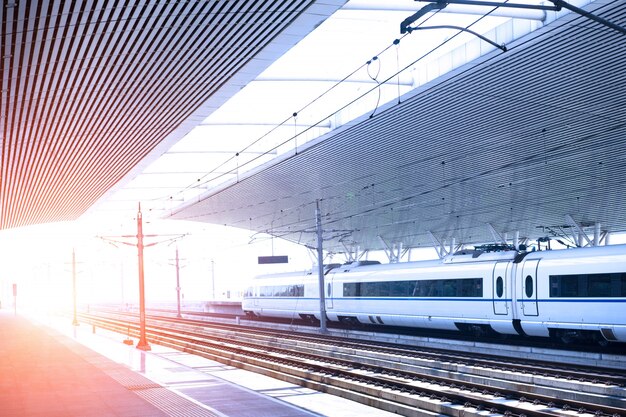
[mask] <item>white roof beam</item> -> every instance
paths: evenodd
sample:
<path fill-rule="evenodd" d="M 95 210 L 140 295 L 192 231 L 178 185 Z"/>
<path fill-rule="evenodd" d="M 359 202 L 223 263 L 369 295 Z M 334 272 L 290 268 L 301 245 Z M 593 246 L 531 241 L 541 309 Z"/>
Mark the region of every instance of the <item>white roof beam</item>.
<path fill-rule="evenodd" d="M 402 242 L 392 244 L 391 246 L 386 242 L 382 236 L 378 235 L 378 238 L 385 248 L 384 247 L 384 251 L 387 256 L 390 263 L 398 263 L 400 259 L 402 252 L 403 247 Z"/>
<path fill-rule="evenodd" d="M 326 128 L 331 129 L 331 124 L 329 120 L 327 122 L 315 124 L 297 123 L 293 123 L 289 122 L 284 124 L 267 122 L 204 122 L 199 124 L 198 126 L 260 126 L 283 127 L 288 127 L 293 129 L 295 125 L 295 127 L 315 127 Z"/>
<path fill-rule="evenodd" d="M 501 235 L 490 223 L 486 223 L 487 226 L 493 237 L 495 242 L 498 243 L 506 245 L 508 244 L 506 238 Z"/>
<path fill-rule="evenodd" d="M 448 254 L 452 253 L 452 251 L 448 251 L 445 246 L 445 242 L 443 242 L 439 239 L 430 231 L 428 231 L 428 234 L 439 257 L 441 259 L 448 255 Z M 453 242 L 451 247 L 455 246 Z"/>
<path fill-rule="evenodd" d="M 357 261 L 363 257 L 369 250 L 362 250 L 359 245 L 351 245 L 348 247 L 345 242 L 341 242 L 341 244 L 345 250 L 344 254 L 346 262 L 350 262 Z"/>
<path fill-rule="evenodd" d="M 575 221 L 571 215 L 567 214 L 566 213 L 565 218 L 566 222 L 574 229 L 578 232 L 577 236 L 574 232 L 573 236 L 576 244 L 580 247 L 587 246 L 591 246 L 592 242 L 584 231 L 582 226 Z"/>
<path fill-rule="evenodd" d="M 256 82 L 274 82 L 283 83 L 287 82 L 308 83 L 346 83 L 369 84 L 378 84 L 375 80 L 368 78 L 352 78 L 342 79 L 326 78 L 296 77 L 298 76 L 290 77 L 276 77 L 260 76 L 253 81 Z M 405 74 L 401 74 L 401 78 L 399 82 L 394 80 L 393 84 L 381 84 L 381 88 L 386 85 L 394 87 L 400 86 L 413 87 L 413 79 Z"/>
<path fill-rule="evenodd" d="M 189 154 L 193 155 L 202 154 L 231 154 L 233 155 L 239 153 L 239 154 L 266 155 L 270 154 L 272 155 L 276 155 L 278 151 L 249 151 L 247 150 L 243 151 L 221 150 L 197 150 L 193 151 L 169 151 L 165 153 L 170 154 Z M 176 170 L 173 172 L 182 172 L 177 170 Z M 150 174 L 152 172 L 146 172 L 146 174 Z"/>

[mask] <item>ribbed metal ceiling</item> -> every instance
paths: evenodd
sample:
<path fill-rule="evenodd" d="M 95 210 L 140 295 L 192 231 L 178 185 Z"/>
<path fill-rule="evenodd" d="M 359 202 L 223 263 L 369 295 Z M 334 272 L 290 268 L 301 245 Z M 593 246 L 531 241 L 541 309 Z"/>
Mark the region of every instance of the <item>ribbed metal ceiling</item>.
<path fill-rule="evenodd" d="M 583 226 L 599 223 L 603 231 L 618 232 L 626 230 L 626 36 L 573 13 L 507 46 L 510 51 L 494 53 L 425 86 L 369 118 L 365 118 L 301 148 L 295 154 L 208 195 L 176 212 L 172 217 L 232 225 L 268 233 L 315 247 L 315 200 L 320 200 L 326 249 L 332 252 L 383 248 L 398 242 L 407 247 L 432 246 L 431 234 L 442 241 L 462 243 L 490 242 L 494 239 L 488 224 L 502 234 L 519 232 L 522 238 L 535 239 L 558 231 L 573 232 L 565 220 L 567 215 Z M 622 26 L 626 24 L 626 2 L 593 2 L 588 10 Z"/>
<path fill-rule="evenodd" d="M 118 182 L 176 129 L 185 124 L 198 108 L 214 97 L 216 107 L 307 33 L 290 33 L 290 42 L 272 46 L 270 55 L 260 53 L 315 2 L 311 0 L 257 1 L 150 1 L 146 0 L 106 1 L 21 0 L 4 2 L 0 12 L 2 35 L 0 46 L 2 85 L 0 116 L 1 160 L 0 229 L 39 223 L 76 219 Z M 234 89 L 230 84 L 235 76 L 239 77 Z M 316 9 L 319 21 L 325 14 Z"/>

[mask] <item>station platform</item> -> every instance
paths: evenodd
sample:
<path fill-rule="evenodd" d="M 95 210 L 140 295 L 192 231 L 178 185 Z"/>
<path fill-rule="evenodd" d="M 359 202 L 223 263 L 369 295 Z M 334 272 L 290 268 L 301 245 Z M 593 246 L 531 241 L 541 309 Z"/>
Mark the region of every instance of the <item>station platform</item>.
<path fill-rule="evenodd" d="M 87 325 L 73 326 L 67 317 L 15 315 L 12 311 L 0 310 L 0 415 L 4 417 L 57 417 L 159 416 L 276 417 L 347 417 L 366 416 L 389 417 L 393 414 L 340 398 L 235 368 L 199 357 L 156 345 L 151 345 L 151 351 L 145 352 L 123 343 L 124 335 L 93 328 Z"/>
<path fill-rule="evenodd" d="M 0 359 L 0 415 L 7 416 L 168 416 L 163 411 L 138 395 L 131 389 L 133 385 L 153 383 L 145 378 L 139 378 L 131 371 L 99 355 L 58 333 L 43 326 L 37 325 L 23 317 L 14 315 L 5 311 L 0 311 Z"/>

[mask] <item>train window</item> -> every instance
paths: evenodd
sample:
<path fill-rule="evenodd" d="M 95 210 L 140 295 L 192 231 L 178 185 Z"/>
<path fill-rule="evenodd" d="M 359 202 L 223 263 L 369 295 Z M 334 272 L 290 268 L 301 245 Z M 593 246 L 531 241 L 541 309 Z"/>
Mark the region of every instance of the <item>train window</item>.
<path fill-rule="evenodd" d="M 457 291 L 456 296 L 465 297 L 482 297 L 483 293 L 482 288 L 482 279 L 456 279 L 457 287 Z"/>
<path fill-rule="evenodd" d="M 526 297 L 531 298 L 533 294 L 534 290 L 533 285 L 533 279 L 531 275 L 527 275 L 525 279 L 525 291 Z"/>
<path fill-rule="evenodd" d="M 567 276 L 550 276 L 550 297 L 577 297 L 579 293 L 578 287 L 579 275 L 571 275 Z"/>
<path fill-rule="evenodd" d="M 603 297 L 607 298 L 616 297 L 626 297 L 626 272 L 620 273 L 579 274 L 565 275 L 550 275 L 550 296 L 558 298 L 571 297 L 589 297 L 596 298 Z"/>
<path fill-rule="evenodd" d="M 360 283 L 344 283 L 343 286 L 343 296 L 346 297 L 360 297 L 361 295 L 361 288 Z"/>
<path fill-rule="evenodd" d="M 423 280 L 403 281 L 366 282 L 360 283 L 343 283 L 343 293 L 344 297 L 483 297 L 483 282 L 482 278 L 463 278 L 461 279 Z"/>
<path fill-rule="evenodd" d="M 396 281 L 390 283 L 389 295 L 395 297 L 406 297 L 411 295 L 413 291 L 415 285 L 415 281 Z"/>
<path fill-rule="evenodd" d="M 426 280 L 422 281 L 416 281 L 415 284 L 414 290 L 412 295 L 415 297 L 435 297 L 440 296 L 440 283 L 436 280 Z"/>
<path fill-rule="evenodd" d="M 388 296 L 388 292 L 389 282 L 365 282 L 361 284 L 361 292 L 363 296 L 370 297 L 384 296 Z"/>
<path fill-rule="evenodd" d="M 391 283 L 389 282 L 380 282 L 378 283 L 374 283 L 373 282 L 374 286 L 373 290 L 377 296 L 387 297 L 390 296 L 390 289 Z"/>
<path fill-rule="evenodd" d="M 444 280 L 442 288 L 443 296 L 446 297 L 451 297 L 456 296 L 457 292 L 457 284 L 458 284 L 457 280 Z"/>
<path fill-rule="evenodd" d="M 301 285 L 285 285 L 267 286 L 263 286 L 259 288 L 259 297 L 304 297 L 304 285 L 300 284 Z"/>
<path fill-rule="evenodd" d="M 504 286 L 503 279 L 501 276 L 498 276 L 496 280 L 496 294 L 498 298 L 501 298 L 503 295 Z"/>
<path fill-rule="evenodd" d="M 360 288 L 360 296 L 369 296 L 373 295 L 371 291 L 372 286 L 371 285 L 370 283 L 361 283 Z"/>
<path fill-rule="evenodd" d="M 331 292 L 332 286 L 331 288 L 331 283 L 328 283 L 327 286 L 327 296 L 331 297 L 329 296 L 331 296 Z"/>
<path fill-rule="evenodd" d="M 599 274 L 592 276 L 587 281 L 587 297 L 603 297 L 610 296 L 611 292 L 611 278 L 609 274 Z"/>

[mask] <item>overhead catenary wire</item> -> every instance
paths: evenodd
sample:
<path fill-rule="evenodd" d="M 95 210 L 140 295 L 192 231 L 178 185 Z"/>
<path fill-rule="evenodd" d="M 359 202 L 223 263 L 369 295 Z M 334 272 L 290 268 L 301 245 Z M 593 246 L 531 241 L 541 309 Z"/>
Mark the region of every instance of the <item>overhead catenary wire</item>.
<path fill-rule="evenodd" d="M 367 71 L 368 75 L 377 85 L 377 92 L 378 92 L 376 104 L 372 112 L 369 117 L 373 118 L 380 103 L 381 96 L 381 92 L 380 87 L 381 83 L 377 79 L 381 69 L 381 62 L 378 57 L 379 56 L 374 56 L 371 60 L 367 61 Z M 378 65 L 375 73 L 373 76 L 370 72 L 370 69 L 373 63 L 378 63 Z M 399 73 L 398 76 L 399 78 Z"/>
<path fill-rule="evenodd" d="M 299 113 L 301 113 L 331 92 L 340 85 L 345 82 L 366 66 L 368 63 L 364 63 L 335 83 L 301 108 L 285 119 L 274 126 L 268 131 L 241 149 L 238 153 L 243 153 L 267 137 L 278 129 L 286 124 Z M 232 157 L 226 160 L 197 180 L 198 183 L 211 174 L 217 171 L 231 161 Z M 283 142 L 267 151 L 258 157 L 251 160 L 251 162 L 274 151 L 279 147 L 290 141 L 293 138 L 289 138 L 287 141 Z M 390 45 L 378 53 L 379 56 L 390 48 Z M 194 188 L 198 184 L 192 184 L 184 189 Z M 342 110 L 345 106 L 330 115 L 331 116 Z M 321 121 L 326 120 L 329 116 L 317 122 L 318 125 Z M 357 98 L 358 99 L 369 93 L 369 91 Z M 309 127 L 299 134 L 301 134 L 309 130 Z M 217 177 L 218 178 L 225 176 L 223 174 Z M 401 37 L 408 36 L 408 33 Z"/>
<path fill-rule="evenodd" d="M 340 112 L 369 94 L 375 89 L 379 89 L 381 85 L 386 84 L 395 78 L 399 78 L 399 75 L 443 46 L 461 34 L 461 30 L 424 53 L 383 80 L 373 79 L 378 84 L 321 118 L 315 123 L 305 128 L 300 132 L 282 141 L 254 157 L 237 166 L 237 171 L 246 166 L 271 153 L 275 152 L 279 147 L 283 146 L 297 138 L 297 136 L 305 134 L 326 120 Z M 235 154 L 238 155 L 249 149 L 271 134 L 294 118 L 294 114 L 299 114 L 311 106 L 365 67 L 366 69 L 371 64 L 372 60 L 368 60 L 309 102 L 299 110 L 290 115 L 261 136 L 251 142 Z M 193 183 L 173 195 L 181 194 L 190 189 L 201 188 L 205 186 L 208 182 L 212 182 L 231 174 L 232 170 L 228 170 L 215 176 L 208 181 L 204 181 L 206 178 L 215 173 L 232 161 L 237 156 L 233 155 L 200 177 Z M 391 48 L 395 46 L 397 51 L 398 46 L 403 38 L 411 33 L 405 33 L 399 39 L 395 39 L 374 57 L 378 57 Z M 498 7 L 494 7 L 491 11 L 481 16 L 466 26 L 466 29 L 472 27 L 492 13 Z M 436 11 L 424 20 L 419 24 L 425 23 L 440 11 Z M 151 201 L 161 200 L 165 197 L 157 197 Z M 171 198 L 170 194 L 166 198 Z M 239 176 L 237 180 L 239 183 Z"/>

